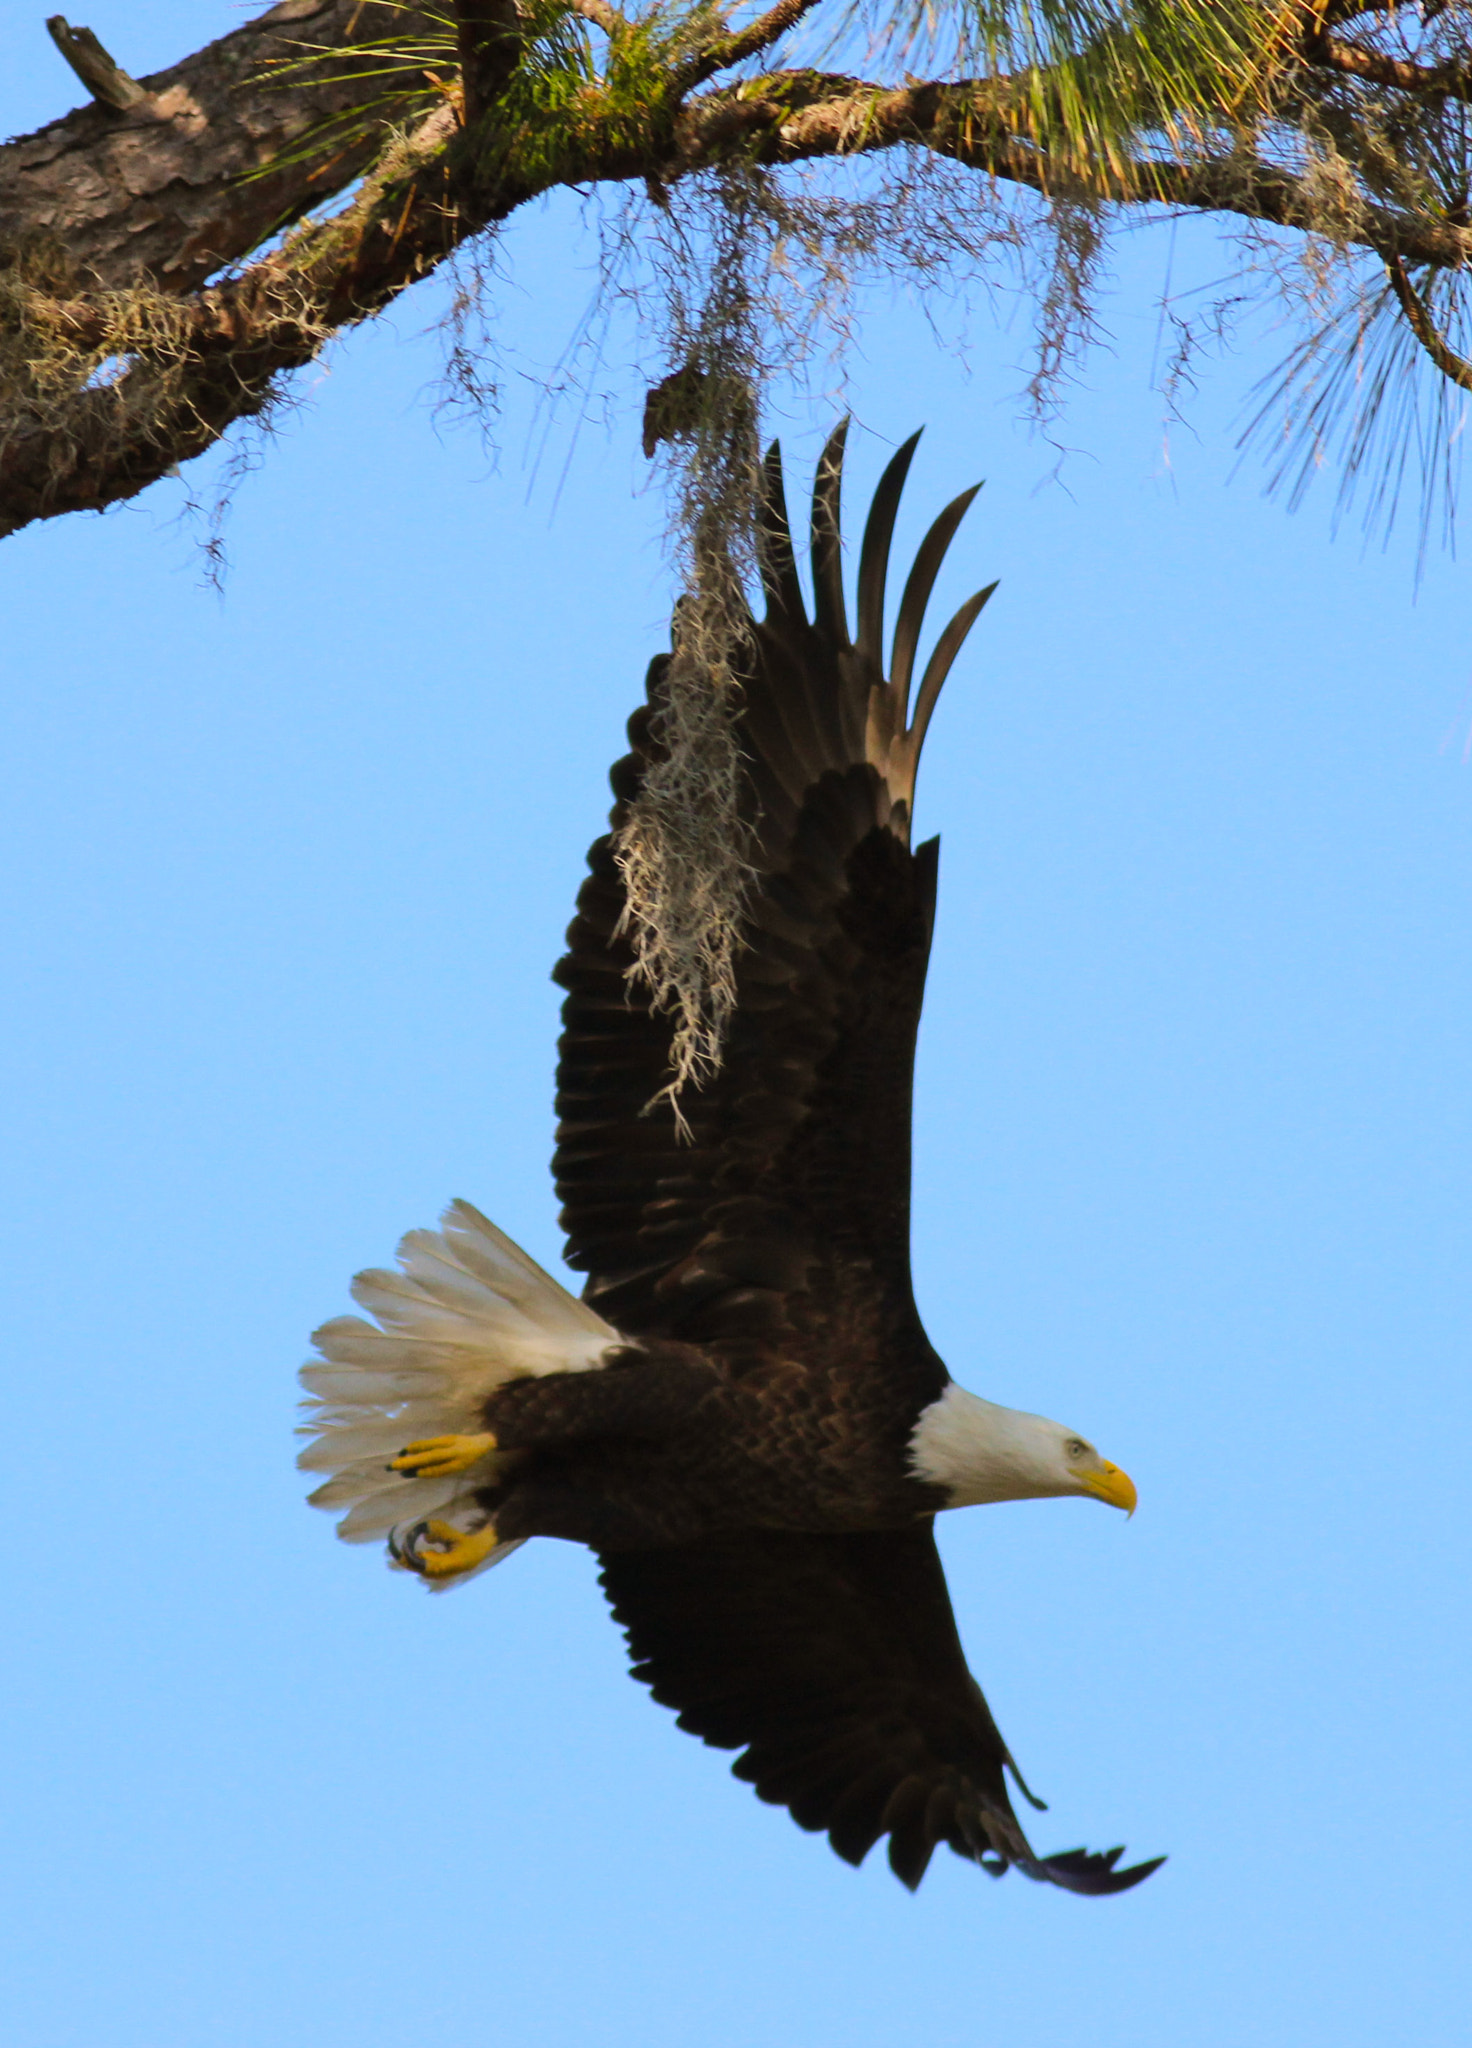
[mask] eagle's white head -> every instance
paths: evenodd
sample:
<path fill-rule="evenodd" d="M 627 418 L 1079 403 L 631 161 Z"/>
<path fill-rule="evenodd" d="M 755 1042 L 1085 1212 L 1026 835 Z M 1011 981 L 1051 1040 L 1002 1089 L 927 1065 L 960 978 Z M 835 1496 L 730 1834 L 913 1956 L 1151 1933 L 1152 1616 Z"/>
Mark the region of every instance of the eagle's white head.
<path fill-rule="evenodd" d="M 909 1443 L 910 1464 L 916 1477 L 946 1490 L 948 1507 L 1018 1499 L 1079 1495 L 1097 1498 L 1132 1514 L 1137 1502 L 1136 1488 L 1125 1472 L 1103 1458 L 1089 1441 L 1055 1421 L 988 1402 L 951 1382 L 939 1398 L 922 1411 Z"/>

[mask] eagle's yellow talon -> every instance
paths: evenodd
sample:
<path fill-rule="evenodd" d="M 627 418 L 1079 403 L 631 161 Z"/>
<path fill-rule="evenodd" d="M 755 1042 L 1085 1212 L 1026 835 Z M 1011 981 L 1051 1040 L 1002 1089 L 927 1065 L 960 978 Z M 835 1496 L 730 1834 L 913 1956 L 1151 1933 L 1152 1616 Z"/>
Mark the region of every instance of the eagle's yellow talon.
<path fill-rule="evenodd" d="M 497 1448 L 497 1439 L 491 1432 L 472 1434 L 451 1434 L 414 1441 L 406 1445 L 401 1453 L 390 1461 L 388 1469 L 416 1478 L 442 1478 L 462 1472 Z"/>
<path fill-rule="evenodd" d="M 466 1533 L 441 1520 L 433 1519 L 415 1525 L 401 1541 L 395 1540 L 391 1546 L 396 1561 L 423 1576 L 437 1579 L 457 1576 L 475 1568 L 497 1547 L 498 1539 L 494 1523 L 489 1522 L 476 1532 Z"/>

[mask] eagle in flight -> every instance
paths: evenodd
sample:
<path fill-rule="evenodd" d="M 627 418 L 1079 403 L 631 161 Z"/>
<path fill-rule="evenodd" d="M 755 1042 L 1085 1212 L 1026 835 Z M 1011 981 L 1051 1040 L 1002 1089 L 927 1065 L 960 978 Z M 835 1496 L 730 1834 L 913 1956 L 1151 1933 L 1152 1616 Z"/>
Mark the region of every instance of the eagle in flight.
<path fill-rule="evenodd" d="M 935 908 L 938 841 L 910 846 L 917 759 L 944 677 L 994 585 L 972 597 L 944 629 L 910 699 L 922 618 L 941 561 L 975 490 L 949 504 L 926 535 L 903 592 L 886 676 L 882 644 L 890 537 L 918 434 L 888 464 L 868 518 L 859 563 L 855 638 L 847 625 L 839 531 L 844 426 L 822 455 L 811 510 L 812 619 L 799 582 L 776 448 L 767 459 L 760 541 L 766 617 L 749 622 L 739 719 L 751 870 L 734 1010 L 721 1069 L 674 1112 L 665 1096 L 674 1030 L 635 977 L 616 835 L 661 749 L 661 702 L 670 656 L 656 658 L 613 780 L 611 831 L 594 844 L 556 979 L 566 991 L 557 1086 L 556 1178 L 570 1266 L 588 1275 L 578 1300 L 464 1201 L 398 1247 L 399 1271 L 367 1270 L 351 1289 L 367 1316 L 332 1319 L 315 1333 L 302 1466 L 329 1475 L 313 1495 L 349 1541 L 385 1540 L 393 1561 L 438 1589 L 462 1583 L 534 1536 L 589 1544 L 639 1678 L 707 1744 L 742 1751 L 734 1772 L 856 1864 L 883 1835 L 896 1876 L 913 1889 L 940 1843 L 998 1876 L 1010 1867 L 1079 1894 L 1117 1893 L 1143 1880 L 1161 1859 L 1118 1869 L 1119 1850 L 1036 1855 L 1011 1804 L 1006 1777 L 1032 1800 L 963 1655 L 933 1535 L 937 1511 L 978 1503 L 1078 1494 L 1132 1511 L 1136 1488 L 1078 1432 L 963 1391 L 929 1343 L 912 1295 L 908 1238 L 913 1059 Z"/>

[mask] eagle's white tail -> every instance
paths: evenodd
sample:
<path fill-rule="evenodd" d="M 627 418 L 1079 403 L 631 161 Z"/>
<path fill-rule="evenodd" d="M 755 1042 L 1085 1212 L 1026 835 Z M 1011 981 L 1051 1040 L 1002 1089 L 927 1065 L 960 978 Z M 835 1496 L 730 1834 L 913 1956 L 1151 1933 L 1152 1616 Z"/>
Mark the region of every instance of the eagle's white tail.
<path fill-rule="evenodd" d="M 483 1430 L 482 1405 L 495 1389 L 514 1377 L 591 1369 L 620 1341 L 618 1334 L 469 1204 L 457 1200 L 442 1214 L 440 1231 L 410 1231 L 396 1248 L 401 1273 L 372 1268 L 355 1277 L 350 1291 L 378 1326 L 354 1315 L 334 1318 L 312 1335 L 320 1357 L 302 1367 L 304 1434 L 313 1438 L 297 1459 L 301 1468 L 332 1475 L 309 1496 L 314 1506 L 347 1509 L 337 1533 L 347 1541 L 372 1541 L 433 1515 L 471 1531 L 485 1520 L 473 1494 L 496 1477 L 494 1453 L 466 1472 L 439 1479 L 413 1478 L 387 1468 L 410 1440 Z M 508 1543 L 490 1554 L 487 1566 L 515 1546 Z"/>

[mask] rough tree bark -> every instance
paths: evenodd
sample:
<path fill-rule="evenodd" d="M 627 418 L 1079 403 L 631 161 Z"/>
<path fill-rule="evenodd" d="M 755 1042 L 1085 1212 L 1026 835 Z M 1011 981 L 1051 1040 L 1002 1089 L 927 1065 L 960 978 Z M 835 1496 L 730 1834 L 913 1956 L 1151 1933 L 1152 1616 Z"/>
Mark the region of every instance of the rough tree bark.
<path fill-rule="evenodd" d="M 320 147 L 287 161 L 329 117 L 351 110 L 372 94 L 371 59 L 334 66 L 330 78 L 303 72 L 286 88 L 270 78 L 270 66 L 300 58 L 305 43 L 350 45 L 384 33 L 383 11 L 358 0 L 284 0 L 259 18 L 164 71 L 139 81 L 149 97 L 131 114 L 93 101 L 27 137 L 0 145 L 0 251 L 44 244 L 59 250 L 91 287 L 126 289 L 146 273 L 170 293 L 185 294 L 361 175 L 383 143 L 384 125 L 372 125 L 352 146 L 340 147 L 328 133 Z M 428 31 L 430 17 L 413 9 L 394 19 L 393 32 L 406 38 Z"/>

